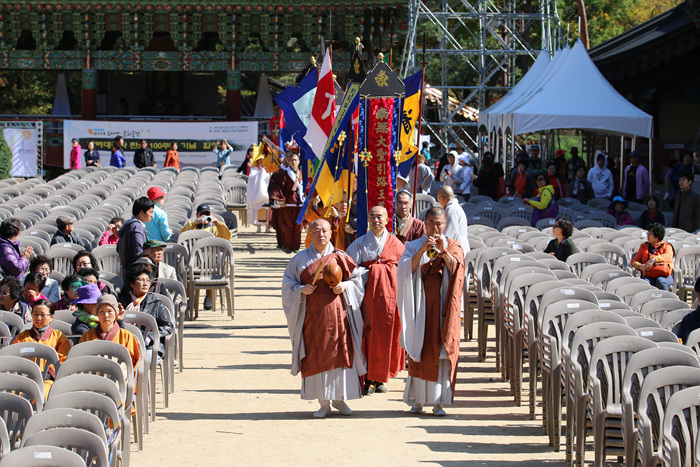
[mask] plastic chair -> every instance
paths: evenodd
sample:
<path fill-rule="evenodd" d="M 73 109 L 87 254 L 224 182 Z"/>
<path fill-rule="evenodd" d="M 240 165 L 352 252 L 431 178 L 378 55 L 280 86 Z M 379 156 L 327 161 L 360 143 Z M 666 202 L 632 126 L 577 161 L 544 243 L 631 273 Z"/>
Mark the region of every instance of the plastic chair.
<path fill-rule="evenodd" d="M 607 261 L 603 256 L 593 253 L 582 252 L 573 254 L 567 258 L 566 263 L 572 268 L 572 272 L 576 273 L 580 278 L 582 272 L 585 267 L 591 264 L 602 263 L 606 263 Z"/>
<path fill-rule="evenodd" d="M 80 428 L 72 428 L 65 427 L 61 428 L 56 428 L 36 433 L 30 437 L 23 439 L 23 446 L 51 445 L 81 452 L 83 460 L 86 464 L 95 464 L 101 467 L 105 467 L 109 466 L 107 447 L 100 436 Z"/>
<path fill-rule="evenodd" d="M 61 247 L 57 248 L 51 248 L 46 252 L 46 256 L 54 261 L 54 269 L 65 276 L 73 273 L 72 259 L 75 257 L 78 252 L 68 247 Z M 81 252 L 82 248 L 80 248 Z"/>
<path fill-rule="evenodd" d="M 0 322 L 4 323 L 7 327 L 9 331 L 11 337 L 15 337 L 22 329 L 26 323 L 24 321 L 20 316 L 12 312 L 0 310 Z"/>
<path fill-rule="evenodd" d="M 46 345 L 29 342 L 23 342 L 21 343 L 15 343 L 9 346 L 0 349 L 0 356 L 12 356 L 25 358 L 34 362 L 41 369 L 43 381 L 47 379 L 49 368 L 53 366 L 57 374 L 61 365 L 59 357 L 55 349 Z"/>
<path fill-rule="evenodd" d="M 640 312 L 645 316 L 655 320 L 656 321 L 660 321 L 663 315 L 668 311 L 682 309 L 690 309 L 689 305 L 685 302 L 683 302 L 676 298 L 672 299 L 666 298 L 660 298 L 649 301 L 642 305 Z"/>
<path fill-rule="evenodd" d="M 653 349 L 658 348 L 656 344 L 645 339 L 629 336 L 611 337 L 600 342 L 595 347 L 591 356 L 588 385 L 588 413 L 592 420 L 595 460 L 595 467 L 604 467 L 606 456 L 613 455 L 624 456 L 624 447 L 620 427 L 622 422 L 621 415 L 621 394 L 619 390 L 623 380 L 627 362 L 634 353 L 647 349 Z"/>
<path fill-rule="evenodd" d="M 38 365 L 30 360 L 24 358 L 8 355 L 2 355 L 0 358 L 0 373 L 11 373 L 26 377 L 34 381 L 39 388 L 43 399 L 45 399 L 45 395 L 44 378 Z"/>
<path fill-rule="evenodd" d="M 655 328 L 662 329 L 659 323 L 646 317 L 642 316 L 633 316 L 625 317 L 625 322 L 626 320 L 628 326 L 634 329 L 647 328 Z"/>
<path fill-rule="evenodd" d="M 98 418 L 104 431 L 112 462 L 114 464 L 117 458 L 122 458 L 122 465 L 129 465 L 129 434 L 125 434 L 124 438 L 127 442 L 126 446 L 121 444 L 121 437 L 122 417 L 113 400 L 106 396 L 97 392 L 81 391 L 75 391 L 53 396 L 45 403 L 44 412 L 52 410 L 69 409 L 75 409 L 87 412 Z M 95 433 L 100 433 L 96 428 Z"/>
<path fill-rule="evenodd" d="M 8 373 L 4 373 L 0 379 L 0 392 L 9 392 L 21 396 L 30 402 L 32 409 L 34 413 L 41 411 L 43 407 L 44 399 L 44 390 L 34 380 L 19 374 Z"/>
<path fill-rule="evenodd" d="M 231 244 L 228 240 L 212 237 L 199 240 L 192 247 L 188 269 L 188 281 L 190 304 L 190 317 L 198 318 L 199 294 L 200 289 L 211 290 L 218 290 L 226 293 L 226 298 L 228 314 L 234 320 L 234 254 Z M 220 292 L 220 296 L 223 311 L 223 297 Z"/>
<path fill-rule="evenodd" d="M 114 289 L 114 291 L 118 294 L 123 290 L 124 286 L 124 282 L 122 278 L 119 274 L 108 272 L 101 271 L 99 274 L 99 280 L 102 282 L 107 282 L 111 284 Z"/>
<path fill-rule="evenodd" d="M 117 251 L 116 245 L 102 245 L 92 249 L 92 254 L 98 262 L 100 272 L 109 272 L 118 275 L 121 273 L 121 260 Z"/>
<path fill-rule="evenodd" d="M 643 466 L 657 465 L 662 462 L 662 423 L 665 414 L 666 406 L 672 395 L 688 387 L 700 385 L 700 369 L 680 367 L 665 367 L 652 372 L 646 376 L 640 390 L 638 413 L 638 435 L 637 452 L 638 458 Z"/>
<path fill-rule="evenodd" d="M 695 282 L 700 272 L 700 246 L 690 246 L 679 249 L 674 259 L 674 289 L 677 293 L 679 298 L 683 301 L 692 303 L 693 299 Z"/>
<path fill-rule="evenodd" d="M 663 465 L 672 466 L 692 466 L 698 453 L 696 449 L 696 439 L 698 439 L 698 420 L 700 420 L 700 387 L 690 387 L 679 391 L 672 395 L 667 402 L 662 428 L 662 435 L 663 439 L 662 450 Z"/>
<path fill-rule="evenodd" d="M 585 457 L 585 441 L 588 419 L 587 415 L 588 401 L 588 385 L 591 356 L 594 347 L 604 339 L 616 336 L 636 336 L 635 332 L 625 324 L 608 322 L 588 324 L 579 328 L 573 336 L 568 363 L 568 376 L 569 384 L 567 388 L 567 439 L 569 443 L 567 447 L 567 459 L 571 459 L 575 451 L 576 465 L 582 465 Z"/>
<path fill-rule="evenodd" d="M 645 281 L 634 277 L 631 278 L 619 278 L 609 282 L 605 290 L 614 293 L 624 302 L 629 305 L 634 296 L 638 293 L 646 291 L 659 291 L 657 289 Z M 625 279 L 630 282 L 622 282 L 619 287 L 611 286 L 611 283 L 621 279 Z"/>
<path fill-rule="evenodd" d="M 617 269 L 619 270 L 614 270 L 600 271 L 590 276 L 589 280 L 593 285 L 602 288 L 604 291 L 608 282 L 614 279 L 622 277 L 632 277 L 630 273 Z"/>
<path fill-rule="evenodd" d="M 174 267 L 179 277 L 183 280 L 187 280 L 186 268 L 189 263 L 189 251 L 185 246 L 178 243 L 168 243 L 163 252 L 164 256 L 163 261 L 167 264 Z"/>
<path fill-rule="evenodd" d="M 622 272 L 622 269 L 614 265 L 607 263 L 596 263 L 594 264 L 590 264 L 584 267 L 579 275 L 580 279 L 590 282 L 592 282 L 590 279 L 593 275 L 599 272 L 607 271 Z"/>
<path fill-rule="evenodd" d="M 213 238 L 214 236 L 211 232 L 207 231 L 199 230 L 190 230 L 181 233 L 178 238 L 178 244 L 179 244 L 185 247 L 188 253 L 188 260 L 192 253 L 194 245 L 198 240 L 206 238 Z M 174 264 L 167 261 L 165 261 L 172 265 Z M 164 255 L 166 252 L 164 250 Z"/>
<path fill-rule="evenodd" d="M 133 334 L 139 343 L 140 353 L 139 360 L 135 369 L 136 377 L 136 392 L 135 396 L 136 408 L 136 418 L 135 416 L 136 429 L 134 432 L 135 440 L 138 444 L 139 451 L 143 450 L 143 435 L 149 433 L 149 428 L 150 386 L 150 379 L 148 374 L 149 368 L 146 368 L 146 355 L 147 357 L 146 345 L 141 330 L 134 325 L 129 323 L 123 322 L 123 328 Z"/>
<path fill-rule="evenodd" d="M 666 367 L 679 367 L 700 368 L 700 363 L 692 351 L 688 353 L 688 348 L 684 346 L 670 348 L 660 344 L 658 349 L 651 349 L 639 351 L 629 358 L 621 386 L 622 392 L 621 402 L 622 410 L 622 432 L 625 449 L 625 464 L 630 465 L 636 465 L 637 455 L 637 439 L 638 433 L 637 412 L 639 405 L 640 391 L 645 378 L 654 371 Z"/>
<path fill-rule="evenodd" d="M 167 290 L 170 295 L 176 311 L 174 321 L 177 325 L 177 352 L 179 373 L 184 370 L 184 354 L 183 350 L 184 340 L 184 323 L 188 306 L 187 294 L 184 286 L 180 281 L 164 278 L 159 278 L 158 282 L 162 284 Z M 170 386 L 174 388 L 174 379 Z"/>
<path fill-rule="evenodd" d="M 9 433 L 8 432 L 7 427 L 5 423 L 5 418 L 3 418 L 3 422 L 0 425 L 0 464 L 2 458 L 9 453 L 12 447 L 10 443 Z M 5 416 L 0 409 L 0 415 Z"/>
<path fill-rule="evenodd" d="M 49 445 L 36 445 L 32 446 L 26 446 L 5 454 L 0 459 L 0 467 L 32 466 L 33 467 L 54 467 L 58 465 L 62 467 L 85 467 L 86 464 L 84 459 L 76 453 L 60 447 Z"/>
<path fill-rule="evenodd" d="M 18 445 L 23 433 L 27 421 L 33 415 L 34 410 L 30 401 L 19 395 L 8 392 L 0 391 L 0 417 L 2 422 L 0 425 L 4 425 L 8 443 L 9 450 L 14 448 Z"/>
<path fill-rule="evenodd" d="M 659 323 L 662 329 L 673 331 L 674 327 L 690 312 L 690 309 L 680 309 L 666 312 L 661 318 Z"/>
<path fill-rule="evenodd" d="M 145 342 L 149 333 L 152 337 L 153 346 L 145 351 L 144 356 L 144 367 L 148 369 L 149 390 L 151 414 L 151 421 L 155 423 L 156 410 L 156 377 L 158 365 L 158 350 L 160 339 L 159 331 L 157 323 L 154 317 L 146 313 L 135 311 L 130 311 L 124 314 L 124 322 L 134 325 L 140 330 L 142 337 Z M 167 408 L 168 393 L 169 387 L 167 383 L 166 375 L 161 366 L 162 386 L 163 390 L 164 404 Z M 166 344 L 166 353 L 168 348 Z M 163 359 L 167 358 L 164 355 Z"/>
<path fill-rule="evenodd" d="M 637 328 L 635 329 L 640 337 L 645 338 L 654 342 L 668 342 L 675 343 L 679 342 L 678 339 L 674 333 L 670 331 L 661 328 L 657 325 L 658 326 L 645 327 Z"/>
<path fill-rule="evenodd" d="M 673 292 L 661 290 L 654 287 L 653 288 L 640 291 L 633 296 L 631 298 L 629 302 L 630 307 L 639 311 L 643 305 L 651 301 L 664 298 L 673 299 L 677 299 L 677 296 Z"/>

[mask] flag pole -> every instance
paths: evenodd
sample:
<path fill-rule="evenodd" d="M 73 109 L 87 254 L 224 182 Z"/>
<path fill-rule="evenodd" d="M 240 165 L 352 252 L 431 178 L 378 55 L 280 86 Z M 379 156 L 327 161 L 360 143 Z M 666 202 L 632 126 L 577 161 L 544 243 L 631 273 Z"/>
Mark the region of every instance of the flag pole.
<path fill-rule="evenodd" d="M 415 218 L 417 213 L 415 211 L 417 203 L 416 197 L 417 191 L 417 184 L 419 160 L 418 157 L 421 151 L 420 144 L 421 127 L 423 111 L 423 105 L 425 93 L 425 82 L 426 54 L 426 34 L 424 31 L 423 37 L 422 60 L 421 94 L 419 104 L 419 109 L 417 126 L 418 142 L 418 151 L 415 157 L 414 184 L 413 191 L 413 207 L 412 212 Z"/>

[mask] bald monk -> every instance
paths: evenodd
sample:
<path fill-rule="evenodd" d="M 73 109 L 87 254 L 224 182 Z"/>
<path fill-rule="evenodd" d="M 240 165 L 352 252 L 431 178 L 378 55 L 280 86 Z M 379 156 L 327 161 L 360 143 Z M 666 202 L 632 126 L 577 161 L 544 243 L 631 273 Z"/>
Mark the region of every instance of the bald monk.
<path fill-rule="evenodd" d="M 348 205 L 347 194 L 344 192 L 342 200 L 332 205 L 328 211 L 328 215 L 324 218 L 325 210 L 319 196 L 315 204 L 309 207 L 306 216 L 308 223 L 312 222 L 317 219 L 325 219 L 331 224 L 331 242 L 337 249 L 346 250 L 346 222 Z M 308 234 L 305 241 L 306 249 L 311 245 L 311 239 Z"/>
<path fill-rule="evenodd" d="M 397 193 L 395 202 L 396 220 L 396 227 L 395 231 L 397 237 L 402 243 L 406 243 L 422 237 L 425 232 L 424 223 L 420 220 L 410 215 L 413 207 L 413 198 L 410 192 L 404 190 Z"/>
<path fill-rule="evenodd" d="M 460 346 L 460 309 L 465 265 L 463 252 L 458 241 L 445 237 L 446 214 L 442 207 L 433 207 L 427 211 L 425 223 L 426 235 L 405 245 L 405 250 L 398 264 L 398 281 L 401 286 L 398 291 L 398 305 L 402 323 L 401 344 L 408 354 L 408 375 L 403 401 L 412 406 L 411 413 L 422 413 L 424 405 L 433 405 L 433 415 L 446 416 L 443 406 L 453 401 Z M 431 260 L 426 253 L 432 247 L 436 248 L 438 256 Z"/>
<path fill-rule="evenodd" d="M 325 418 L 331 411 L 331 405 L 343 415 L 351 415 L 352 411 L 344 401 L 363 397 L 360 377 L 366 373 L 366 364 L 361 349 L 363 323 L 360 308 L 363 292 L 361 278 L 355 262 L 342 251 L 336 250 L 330 242 L 331 232 L 330 224 L 325 219 L 317 219 L 309 227 L 312 246 L 296 254 L 290 261 L 285 271 L 282 288 L 283 306 L 293 347 L 291 374 L 302 374 L 301 398 L 307 400 L 319 399 L 320 407 L 313 415 L 317 418 Z M 325 281 L 323 275 L 324 266 L 331 262 L 337 264 L 342 274 L 342 281 L 332 288 Z"/>
<path fill-rule="evenodd" d="M 362 305 L 363 318 L 365 325 L 362 347 L 363 352 L 367 360 L 367 373 L 363 391 L 367 395 L 374 393 L 386 393 L 387 389 L 384 385 L 389 379 L 397 376 L 405 367 L 405 353 L 399 344 L 401 326 L 396 299 L 398 291 L 397 272 L 398 261 L 405 250 L 403 243 L 394 236 L 389 234 L 386 228 L 389 219 L 387 210 L 381 206 L 375 206 L 368 213 L 370 232 L 353 242 L 346 253 L 360 266 L 365 293 Z"/>

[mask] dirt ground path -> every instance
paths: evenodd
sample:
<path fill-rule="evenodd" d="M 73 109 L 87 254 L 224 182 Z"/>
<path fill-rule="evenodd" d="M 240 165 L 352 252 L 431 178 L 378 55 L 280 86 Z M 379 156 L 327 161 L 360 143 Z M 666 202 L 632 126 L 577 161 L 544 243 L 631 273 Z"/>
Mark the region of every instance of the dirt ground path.
<path fill-rule="evenodd" d="M 389 392 L 349 402 L 354 414 L 346 418 L 335 412 L 325 420 L 312 419 L 318 403 L 299 399 L 300 377 L 290 375 L 291 348 L 281 304 L 281 277 L 290 256 L 276 249 L 274 234 L 255 234 L 253 228 L 245 228 L 234 243 L 236 262 L 235 320 L 231 321 L 218 311 L 200 311 L 199 320 L 185 323 L 184 372 L 176 375 L 175 392 L 170 398 L 170 408 L 164 409 L 160 393 L 157 398 L 157 419 L 145 439 L 143 452 L 137 452 L 132 443 L 131 465 L 149 467 L 161 465 L 200 465 L 215 466 L 238 465 L 409 465 L 476 466 L 521 465 L 526 466 L 563 465 L 564 452 L 554 453 L 543 434 L 540 409 L 535 421 L 529 420 L 527 404 L 517 408 L 495 368 L 492 348 L 487 362 L 479 363 L 476 357 L 476 341 L 463 343 L 454 405 L 446 408 L 449 416 L 436 419 L 429 410 L 422 416 L 411 415 L 402 400 L 406 374 L 387 383 Z"/>

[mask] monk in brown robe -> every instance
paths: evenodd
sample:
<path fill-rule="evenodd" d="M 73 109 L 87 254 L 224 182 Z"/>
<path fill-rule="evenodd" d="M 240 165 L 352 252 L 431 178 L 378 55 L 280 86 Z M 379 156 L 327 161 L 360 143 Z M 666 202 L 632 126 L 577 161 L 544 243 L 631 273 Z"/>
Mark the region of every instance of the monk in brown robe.
<path fill-rule="evenodd" d="M 413 199 L 411 193 L 404 190 L 397 193 L 395 202 L 396 218 L 396 226 L 395 230 L 397 238 L 404 244 L 422 237 L 425 232 L 424 225 L 422 221 L 411 216 L 411 212 L 413 204 Z"/>
<path fill-rule="evenodd" d="M 405 367 L 405 353 L 399 344 L 401 325 L 396 299 L 398 290 L 397 273 L 398 261 L 405 250 L 403 243 L 385 229 L 389 219 L 387 210 L 381 206 L 374 206 L 369 213 L 369 225 L 371 230 L 351 244 L 347 252 L 361 268 L 365 291 L 362 307 L 363 319 L 365 324 L 362 349 L 367 361 L 367 373 L 364 388 L 365 395 L 376 393 L 387 393 L 384 383 L 397 376 Z"/>
<path fill-rule="evenodd" d="M 269 201 L 280 208 L 274 208 L 270 225 L 276 232 L 278 247 L 288 252 L 296 251 L 300 248 L 302 226 L 296 223 L 303 200 L 303 188 L 301 182 L 301 176 L 299 172 L 299 155 L 290 153 L 285 160 L 287 164 L 272 175 L 268 187 Z"/>
<path fill-rule="evenodd" d="M 291 259 L 285 271 L 282 289 L 283 305 L 293 346 L 292 365 L 292 374 L 302 373 L 301 399 L 319 399 L 320 407 L 313 417 L 324 418 L 331 412 L 331 405 L 344 415 L 353 413 L 344 401 L 362 397 L 360 377 L 366 373 L 366 364 L 361 351 L 362 319 L 360 308 L 363 291 L 361 278 L 354 261 L 342 251 L 336 250 L 330 242 L 331 231 L 329 223 L 321 218 L 310 224 L 309 231 L 312 241 L 312 246 L 300 252 Z M 331 288 L 324 277 L 324 266 L 335 263 L 341 272 L 341 282 Z"/>
<path fill-rule="evenodd" d="M 433 412 L 437 417 L 446 415 L 442 405 L 453 402 L 460 347 L 460 336 L 461 320 L 460 313 L 465 264 L 463 251 L 458 241 L 445 237 L 443 233 L 446 225 L 446 213 L 442 207 L 433 207 L 427 211 L 425 223 L 427 235 L 405 245 L 405 250 L 399 262 L 398 269 L 399 292 L 398 301 L 402 324 L 401 344 L 409 356 L 408 375 L 403 401 L 412 406 L 411 413 L 421 413 L 424 405 L 433 405 Z"/>

